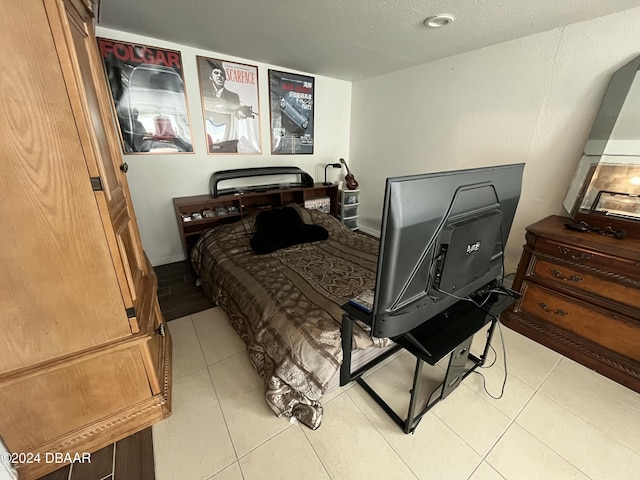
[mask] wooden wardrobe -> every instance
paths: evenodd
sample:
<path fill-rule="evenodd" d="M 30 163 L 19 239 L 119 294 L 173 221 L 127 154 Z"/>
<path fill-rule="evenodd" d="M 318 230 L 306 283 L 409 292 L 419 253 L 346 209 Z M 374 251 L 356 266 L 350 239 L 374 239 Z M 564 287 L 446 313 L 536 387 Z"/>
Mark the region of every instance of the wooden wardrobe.
<path fill-rule="evenodd" d="M 17 465 L 22 479 L 38 477 L 63 466 L 49 461 L 52 453 L 71 454 L 94 451 L 153 424 L 170 414 L 170 378 L 171 340 L 158 305 L 156 279 L 143 251 L 130 196 L 112 106 L 93 31 L 94 3 L 88 0 L 0 0 L 0 40 L 4 62 L 0 75 L 1 121 L 0 146 L 0 435 L 11 452 L 23 454 L 28 463 Z"/>

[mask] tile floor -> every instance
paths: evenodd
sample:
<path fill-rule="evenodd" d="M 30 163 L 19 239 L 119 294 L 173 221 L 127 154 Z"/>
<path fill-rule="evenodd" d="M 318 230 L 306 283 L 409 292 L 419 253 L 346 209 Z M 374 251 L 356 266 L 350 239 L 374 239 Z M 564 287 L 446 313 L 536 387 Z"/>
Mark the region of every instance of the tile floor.
<path fill-rule="evenodd" d="M 244 345 L 229 325 L 225 313 L 217 307 L 169 322 L 173 338 L 173 416 L 152 427 L 157 480 L 350 479 L 469 479 L 473 480 L 526 479 L 636 479 L 640 470 L 640 395 L 502 326 L 506 348 L 508 377 L 503 399 L 493 400 L 483 389 L 483 378 L 473 373 L 447 398 L 425 415 L 413 435 L 405 435 L 359 385 L 352 384 L 326 394 L 323 423 L 316 431 L 274 416 L 264 402 L 262 381 L 249 363 Z M 408 353 L 400 353 L 368 375 L 368 381 L 401 416 L 405 416 L 415 360 Z M 499 395 L 505 372 L 500 334 L 497 330 L 493 343 L 498 355 L 494 366 L 480 370 L 493 397 Z M 444 373 L 443 366 L 425 367 L 422 392 L 431 392 Z M 477 334 L 472 350 L 481 349 L 482 334 Z"/>

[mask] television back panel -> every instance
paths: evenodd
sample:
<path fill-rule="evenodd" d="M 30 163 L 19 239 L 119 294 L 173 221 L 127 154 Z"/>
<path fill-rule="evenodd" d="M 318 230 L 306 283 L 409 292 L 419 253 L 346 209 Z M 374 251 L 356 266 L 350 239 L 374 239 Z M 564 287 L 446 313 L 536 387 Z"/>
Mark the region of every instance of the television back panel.
<path fill-rule="evenodd" d="M 500 230 L 503 214 L 497 209 L 482 215 L 446 226 L 441 237 L 442 246 L 446 251 L 440 277 L 436 282 L 439 286 L 439 290 L 452 294 L 487 274 L 492 266 L 492 259 L 496 251 L 496 245 L 500 243 Z"/>

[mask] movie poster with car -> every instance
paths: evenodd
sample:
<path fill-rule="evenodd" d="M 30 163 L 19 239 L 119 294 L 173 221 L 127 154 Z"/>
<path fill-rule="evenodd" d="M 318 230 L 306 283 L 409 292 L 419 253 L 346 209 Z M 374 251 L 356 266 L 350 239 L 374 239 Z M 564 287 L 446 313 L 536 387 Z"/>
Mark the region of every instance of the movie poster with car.
<path fill-rule="evenodd" d="M 201 56 L 197 56 L 198 72 L 208 153 L 213 154 L 261 154 L 261 142 L 259 112 L 258 67 L 254 66 Z"/>
<path fill-rule="evenodd" d="M 314 77 L 272 70 L 269 70 L 269 82 L 271 125 L 271 148 L 273 154 L 312 154 L 314 145 L 314 117 L 313 113 L 314 97 Z"/>
<path fill-rule="evenodd" d="M 105 68 L 120 128 L 124 154 L 143 153 L 182 153 L 193 152 L 193 144 L 184 83 L 183 65 L 180 52 L 104 38 L 97 38 L 98 46 Z"/>

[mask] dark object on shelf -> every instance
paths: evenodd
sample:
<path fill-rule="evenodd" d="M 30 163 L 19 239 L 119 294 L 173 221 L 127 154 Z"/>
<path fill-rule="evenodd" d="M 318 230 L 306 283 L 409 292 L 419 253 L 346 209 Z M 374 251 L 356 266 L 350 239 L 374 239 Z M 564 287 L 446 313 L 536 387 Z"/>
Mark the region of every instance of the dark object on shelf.
<path fill-rule="evenodd" d="M 347 175 L 345 175 L 345 185 L 347 190 L 353 190 L 357 189 L 359 185 L 355 178 L 351 173 L 348 167 L 348 166 L 343 158 L 340 158 L 340 162 L 345 165 L 345 167 L 347 171 Z"/>
<path fill-rule="evenodd" d="M 586 232 L 590 230 L 588 226 L 584 223 L 576 223 L 578 224 L 570 223 L 565 223 L 565 227 L 572 230 L 577 231 L 581 231 Z"/>
<path fill-rule="evenodd" d="M 619 239 L 627 238 L 628 234 L 626 230 L 614 230 L 609 226 L 604 229 L 598 227 L 594 227 L 588 224 L 584 221 L 578 223 L 565 223 L 564 226 L 571 230 L 583 232 L 592 232 L 597 233 L 604 236 L 610 236 Z"/>
<path fill-rule="evenodd" d="M 324 180 L 323 185 L 326 186 L 332 185 L 332 182 L 328 182 L 327 179 L 327 168 L 331 166 L 333 168 L 341 168 L 341 164 L 339 163 L 330 163 L 325 165 L 324 170 Z"/>
<path fill-rule="evenodd" d="M 307 173 L 297 167 L 288 167 L 261 167 L 218 171 L 213 173 L 210 180 L 210 190 L 213 198 L 218 198 L 219 195 L 237 192 L 241 190 L 246 191 L 255 191 L 258 189 L 266 190 L 272 188 L 277 188 L 279 184 L 272 186 L 262 186 L 238 188 L 233 188 L 221 190 L 218 189 L 218 183 L 225 180 L 230 180 L 249 177 L 282 175 L 291 174 L 300 176 L 300 182 L 297 184 L 290 183 L 289 186 L 313 187 L 314 183 L 313 178 Z"/>

